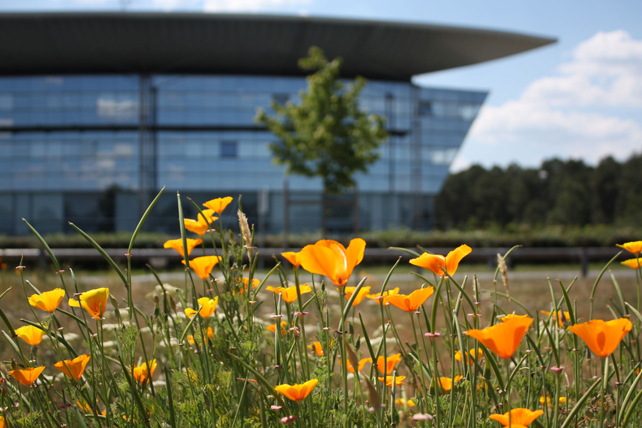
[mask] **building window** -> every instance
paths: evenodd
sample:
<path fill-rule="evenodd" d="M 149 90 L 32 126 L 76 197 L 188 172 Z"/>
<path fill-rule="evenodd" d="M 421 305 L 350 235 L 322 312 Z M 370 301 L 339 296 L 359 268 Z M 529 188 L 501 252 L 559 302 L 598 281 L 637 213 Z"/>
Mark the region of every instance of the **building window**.
<path fill-rule="evenodd" d="M 277 104 L 282 105 L 280 106 L 285 106 L 285 105 L 289 99 L 289 95 L 287 94 L 282 93 L 278 94 L 274 94 L 273 97 L 273 101 Z"/>
<path fill-rule="evenodd" d="M 237 153 L 238 145 L 236 141 L 222 141 L 221 144 L 220 156 L 223 158 L 234 158 L 238 157 L 238 151 Z"/>
<path fill-rule="evenodd" d="M 418 112 L 420 116 L 431 116 L 432 114 L 432 106 L 431 102 L 427 101 L 421 101 L 419 104 L 419 110 Z"/>

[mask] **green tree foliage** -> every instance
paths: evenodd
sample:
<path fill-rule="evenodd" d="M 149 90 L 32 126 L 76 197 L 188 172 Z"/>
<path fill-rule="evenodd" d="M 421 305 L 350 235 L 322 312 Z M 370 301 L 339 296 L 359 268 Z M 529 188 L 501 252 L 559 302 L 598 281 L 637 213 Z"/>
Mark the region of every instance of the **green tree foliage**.
<path fill-rule="evenodd" d="M 449 176 L 435 203 L 436 226 L 442 229 L 516 225 L 523 224 L 534 226 L 559 225 L 574 226 L 584 226 L 592 224 L 603 224 L 624 226 L 639 224 L 642 202 L 642 155 L 634 155 L 622 163 L 610 157 L 604 158 L 594 167 L 577 160 L 564 161 L 556 159 L 544 161 L 539 169 L 523 168 L 513 164 L 504 169 L 497 167 L 488 169 L 475 165 L 464 171 Z"/>
<path fill-rule="evenodd" d="M 368 115 L 359 108 L 358 98 L 366 83 L 364 78 L 358 76 L 352 84 L 346 85 L 339 77 L 342 60 L 338 57 L 329 62 L 319 47 L 310 47 L 309 56 L 299 60 L 300 69 L 314 73 L 307 77 L 308 89 L 299 93 L 300 103 L 296 105 L 289 101 L 284 105 L 273 102 L 272 107 L 277 114 L 271 117 L 261 108 L 257 114 L 256 121 L 263 124 L 278 137 L 278 141 L 270 145 L 275 161 L 279 164 L 285 165 L 287 173 L 303 175 L 309 177 L 322 177 L 325 191 L 332 193 L 339 193 L 354 186 L 355 182 L 353 177 L 356 172 L 367 172 L 367 168 L 379 158 L 377 148 L 388 137 L 384 127 L 384 118 L 374 114 Z"/>

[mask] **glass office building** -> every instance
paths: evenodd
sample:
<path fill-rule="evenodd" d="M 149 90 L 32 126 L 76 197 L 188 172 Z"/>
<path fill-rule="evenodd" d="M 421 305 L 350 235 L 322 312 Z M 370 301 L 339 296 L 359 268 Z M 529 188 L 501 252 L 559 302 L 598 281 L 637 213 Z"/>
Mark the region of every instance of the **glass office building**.
<path fill-rule="evenodd" d="M 0 72 L 0 119 L 0 234 L 22 234 L 28 231 L 20 218 L 27 218 L 42 233 L 69 232 L 69 221 L 90 232 L 133 230 L 144 208 L 163 185 L 167 190 L 149 221 L 153 230 L 176 232 L 176 190 L 198 202 L 221 196 L 243 194 L 243 206 L 251 221 L 267 233 L 278 233 L 285 227 L 294 232 L 324 229 L 334 233 L 406 227 L 425 229 L 431 228 L 433 199 L 447 177 L 449 166 L 485 99 L 486 92 L 465 91 L 418 87 L 406 79 L 384 79 L 375 72 L 362 93 L 360 107 L 386 117 L 390 137 L 379 149 L 380 159 L 364 174 L 358 175 L 356 193 L 323 198 L 321 180 L 292 176 L 285 178 L 283 168 L 273 164 L 268 146 L 276 138 L 253 121 L 258 107 L 269 109 L 271 102 L 298 102 L 298 93 L 307 86 L 304 77 L 259 70 L 251 73 L 203 73 L 197 68 L 161 73 L 116 73 L 92 69 L 85 73 L 75 63 L 67 70 L 41 68 L 39 72 Z M 186 216 L 196 216 L 192 207 L 186 203 Z"/>

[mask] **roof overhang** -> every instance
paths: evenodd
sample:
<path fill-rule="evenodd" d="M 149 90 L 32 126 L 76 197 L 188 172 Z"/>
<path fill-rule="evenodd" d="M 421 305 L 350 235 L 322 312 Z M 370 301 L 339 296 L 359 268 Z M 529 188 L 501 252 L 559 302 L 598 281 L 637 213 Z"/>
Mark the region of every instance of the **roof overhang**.
<path fill-rule="evenodd" d="M 349 78 L 358 75 L 373 79 L 408 81 L 414 75 L 474 64 L 508 56 L 553 43 L 554 39 L 506 32 L 411 23 L 291 16 L 259 15 L 148 13 L 0 13 L 0 75 L 105 74 L 119 73 L 284 75 L 289 76 L 305 75 L 297 66 L 298 59 L 306 55 L 309 47 L 313 45 L 321 47 L 329 58 L 343 57 L 342 75 Z"/>

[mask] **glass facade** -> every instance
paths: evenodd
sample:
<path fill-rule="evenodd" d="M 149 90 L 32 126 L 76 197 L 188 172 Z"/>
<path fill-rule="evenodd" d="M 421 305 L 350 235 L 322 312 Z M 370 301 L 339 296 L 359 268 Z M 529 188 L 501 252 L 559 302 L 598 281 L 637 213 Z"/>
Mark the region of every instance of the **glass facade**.
<path fill-rule="evenodd" d="M 142 209 L 163 185 L 169 190 L 154 211 L 150 228 L 176 233 L 175 189 L 199 202 L 219 196 L 243 194 L 243 206 L 253 223 L 269 233 L 279 233 L 285 225 L 292 232 L 325 229 L 329 231 L 377 230 L 403 226 L 421 229 L 431 228 L 432 197 L 439 192 L 449 168 L 487 93 L 425 88 L 402 82 L 369 81 L 361 96 L 361 108 L 387 117 L 391 137 L 380 148 L 380 158 L 367 173 L 358 175 L 358 194 L 322 198 L 321 180 L 290 176 L 285 190 L 283 169 L 272 162 L 268 144 L 276 138 L 253 121 L 257 107 L 269 108 L 272 101 L 297 103 L 299 91 L 306 88 L 306 79 L 281 77 L 173 75 L 143 76 L 109 76 L 0 77 L 0 233 L 19 234 L 27 232 L 20 218 L 26 218 L 43 233 L 69 231 L 68 220 L 89 231 L 113 231 L 134 229 Z M 196 216 L 190 204 L 185 204 L 186 216 Z"/>

